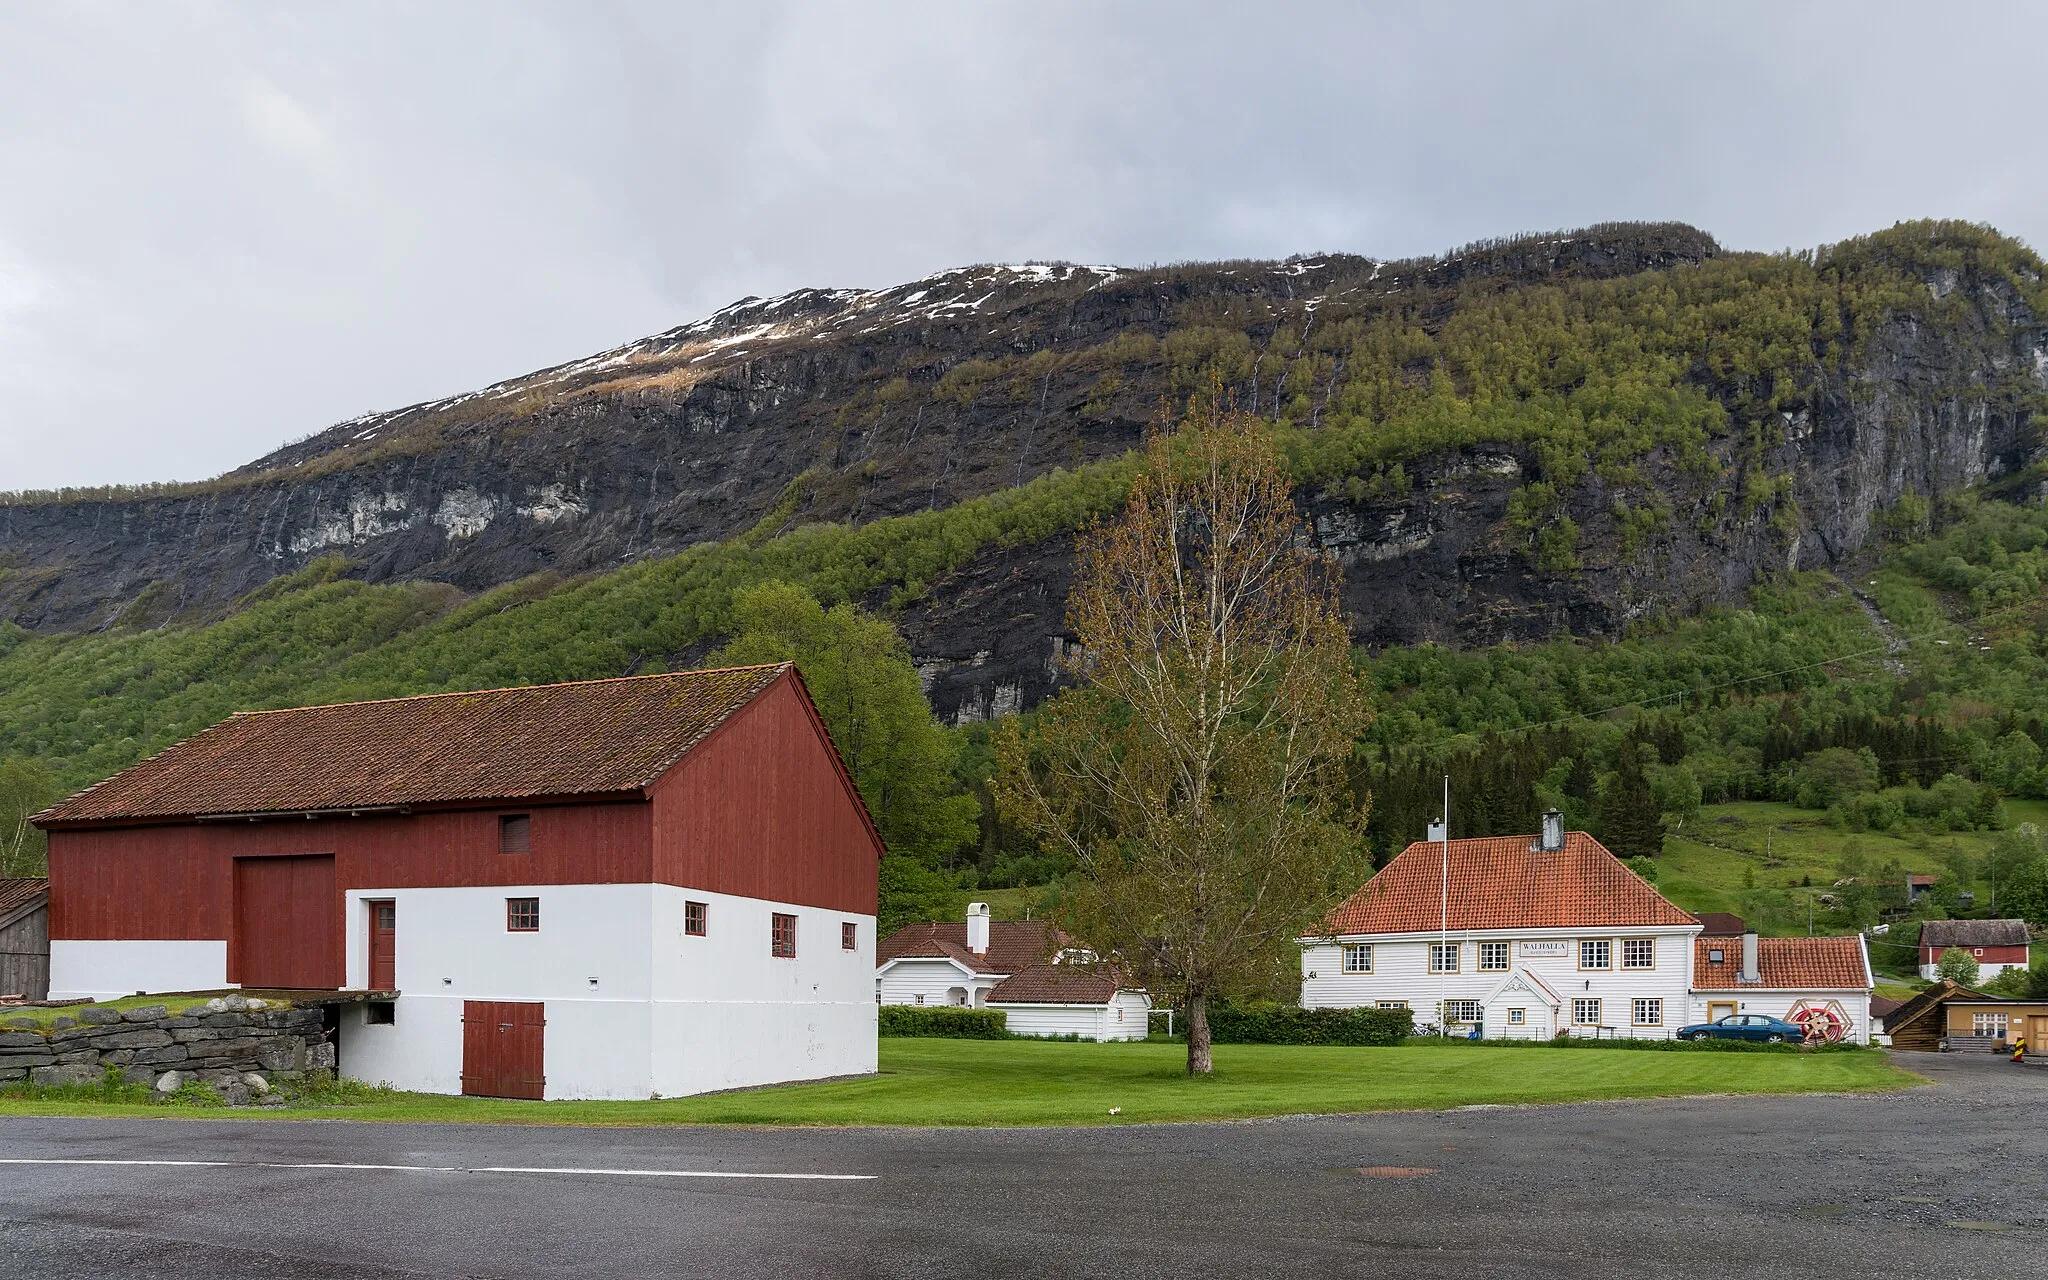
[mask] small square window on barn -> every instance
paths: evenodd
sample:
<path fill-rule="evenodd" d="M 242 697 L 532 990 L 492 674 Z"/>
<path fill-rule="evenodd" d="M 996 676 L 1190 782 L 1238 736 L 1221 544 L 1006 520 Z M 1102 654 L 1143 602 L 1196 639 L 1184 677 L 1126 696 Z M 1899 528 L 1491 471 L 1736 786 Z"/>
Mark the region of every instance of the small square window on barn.
<path fill-rule="evenodd" d="M 515 815 L 500 815 L 499 820 L 499 849 L 501 853 L 526 853 L 531 851 L 531 819 L 529 815 L 519 814 Z"/>
<path fill-rule="evenodd" d="M 853 922 L 843 922 L 841 929 L 842 948 L 846 950 L 857 950 L 857 924 Z"/>
<path fill-rule="evenodd" d="M 507 898 L 507 931 L 531 932 L 540 929 L 538 899 L 534 897 Z"/>
<path fill-rule="evenodd" d="M 773 913 L 771 924 L 771 952 L 774 957 L 793 958 L 796 954 L 796 931 L 797 919 L 793 914 Z"/>
<path fill-rule="evenodd" d="M 706 903 L 693 901 L 685 901 L 685 933 L 690 936 L 705 936 L 707 932 L 707 919 L 708 907 Z"/>

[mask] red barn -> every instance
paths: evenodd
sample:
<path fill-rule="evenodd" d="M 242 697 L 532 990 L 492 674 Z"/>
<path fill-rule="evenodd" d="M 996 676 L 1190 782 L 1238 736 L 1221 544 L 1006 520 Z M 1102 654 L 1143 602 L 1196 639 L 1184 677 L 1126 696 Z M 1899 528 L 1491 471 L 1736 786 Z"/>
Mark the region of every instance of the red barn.
<path fill-rule="evenodd" d="M 794 667 L 781 664 L 238 714 L 37 816 L 49 836 L 51 991 L 62 997 L 228 988 L 357 988 L 397 994 L 344 1010 L 338 1045 L 344 1074 L 415 1090 L 543 1097 L 647 1097 L 865 1072 L 877 1065 L 872 974 L 880 839 Z"/>
<path fill-rule="evenodd" d="M 1929 980 L 1939 977 L 1938 966 L 1942 954 L 1950 948 L 1957 948 L 1976 959 L 1979 965 L 1979 981 L 1987 980 L 2011 968 L 2026 968 L 2029 964 L 2029 936 L 2025 920 L 1928 920 L 1921 925 L 1919 968 L 1922 977 Z"/>

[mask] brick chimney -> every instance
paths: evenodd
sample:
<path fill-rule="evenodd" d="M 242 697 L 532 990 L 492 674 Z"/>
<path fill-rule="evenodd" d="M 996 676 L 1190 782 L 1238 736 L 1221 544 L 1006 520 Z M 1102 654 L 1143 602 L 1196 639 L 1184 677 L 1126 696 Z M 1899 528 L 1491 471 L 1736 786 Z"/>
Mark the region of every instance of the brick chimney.
<path fill-rule="evenodd" d="M 985 956 L 989 948 L 990 936 L 990 908 L 985 902 L 975 902 L 968 905 L 966 913 L 966 944 L 969 951 L 977 955 Z"/>

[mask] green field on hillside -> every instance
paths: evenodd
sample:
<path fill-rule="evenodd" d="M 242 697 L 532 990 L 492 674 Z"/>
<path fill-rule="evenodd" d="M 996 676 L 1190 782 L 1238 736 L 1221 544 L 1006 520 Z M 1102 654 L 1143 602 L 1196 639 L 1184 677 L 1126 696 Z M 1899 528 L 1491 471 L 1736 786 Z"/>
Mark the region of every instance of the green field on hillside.
<path fill-rule="evenodd" d="M 1184 1075 L 1185 1047 L 1168 1041 L 1113 1044 L 883 1039 L 880 1075 L 859 1079 L 778 1087 L 687 1099 L 638 1102 L 529 1102 L 397 1093 L 369 1093 L 356 1105 L 231 1112 L 61 1099 L 27 1100 L 0 1093 L 0 1116 L 48 1114 L 323 1117 L 371 1120 L 601 1125 L 717 1124 L 983 1126 L 1089 1125 L 1232 1119 L 1307 1113 L 1339 1113 L 1715 1094 L 1755 1094 L 1895 1090 L 1921 1082 L 1874 1051 L 1746 1053 L 1413 1044 L 1385 1049 L 1220 1044 L 1213 1077 L 1192 1079 Z"/>

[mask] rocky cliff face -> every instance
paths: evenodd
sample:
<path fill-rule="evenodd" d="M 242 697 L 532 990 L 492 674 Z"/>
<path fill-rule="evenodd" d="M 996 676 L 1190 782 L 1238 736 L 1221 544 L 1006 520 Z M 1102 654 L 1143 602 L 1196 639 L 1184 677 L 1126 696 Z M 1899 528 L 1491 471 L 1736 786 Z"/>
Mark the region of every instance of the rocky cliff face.
<path fill-rule="evenodd" d="M 585 575 L 756 528 L 877 519 L 940 507 L 1128 451 L 1163 397 L 1183 395 L 1228 355 L 1244 399 L 1263 408 L 1299 394 L 1284 348 L 1323 324 L 1396 312 L 1427 329 L 1470 300 L 1543 284 L 1687 270 L 1720 251 L 1690 227 L 1614 227 L 1482 246 L 1444 260 L 1389 264 L 1349 256 L 1137 270 L 1061 265 L 966 268 L 882 291 L 813 291 L 739 303 L 699 323 L 459 397 L 346 422 L 213 481 L 152 492 L 12 497 L 0 502 L 0 616 L 34 630 L 87 630 L 217 616 L 271 578 L 337 552 L 369 581 L 437 579 L 474 591 L 543 571 Z M 2048 388 L 2048 335 L 2018 292 L 1967 272 L 1931 273 L 1928 296 L 1973 296 L 1981 322 L 1937 331 L 1898 311 L 1849 369 L 1822 362 L 1777 419 L 1710 445 L 1724 471 L 1758 460 L 1785 484 L 1732 502 L 1683 459 L 1652 453 L 1625 492 L 1590 472 L 1560 498 L 1580 532 L 1574 565 L 1541 567 L 1509 517 L 1510 498 L 1541 464 L 1522 446 L 1462 446 L 1411 459 L 1401 490 L 1352 497 L 1328 487 L 1305 491 L 1317 537 L 1340 558 L 1361 643 L 1484 643 L 1557 634 L 1610 634 L 1645 612 L 1733 600 L 1766 569 L 1836 564 L 1868 543 L 1873 515 L 1907 494 L 1941 494 L 2033 462 L 2037 446 L 2030 408 L 1987 389 L 2021 376 Z M 938 711 L 951 720 L 985 718 L 1037 701 L 1056 679 L 1071 539 L 984 554 L 901 616 Z M 1627 512 L 1647 484 L 1665 497 L 1669 518 L 1649 532 Z"/>

